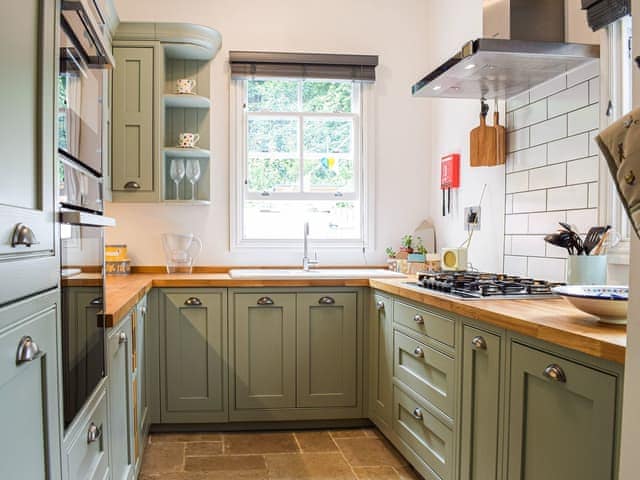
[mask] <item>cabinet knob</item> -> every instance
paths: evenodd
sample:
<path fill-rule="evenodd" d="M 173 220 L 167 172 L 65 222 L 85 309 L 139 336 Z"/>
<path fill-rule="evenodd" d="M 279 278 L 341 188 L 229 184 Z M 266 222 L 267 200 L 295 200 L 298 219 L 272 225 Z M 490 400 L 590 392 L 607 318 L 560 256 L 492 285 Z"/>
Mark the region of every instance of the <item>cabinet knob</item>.
<path fill-rule="evenodd" d="M 125 189 L 130 189 L 137 190 L 141 189 L 141 186 L 138 182 L 134 181 L 128 181 L 124 186 Z"/>
<path fill-rule="evenodd" d="M 322 305 L 331 305 L 335 304 L 335 299 L 329 296 L 324 296 L 319 299 L 318 303 Z"/>
<path fill-rule="evenodd" d="M 560 366 L 556 364 L 551 364 L 544 369 L 543 374 L 546 377 L 552 380 L 557 381 L 561 383 L 566 383 L 567 379 L 566 374 Z"/>
<path fill-rule="evenodd" d="M 376 309 L 379 311 L 383 311 L 385 308 L 385 303 L 382 301 L 377 301 L 376 304 Z"/>
<path fill-rule="evenodd" d="M 143 306 L 140 311 L 140 312 L 143 317 L 146 317 L 147 311 L 147 307 L 145 306 Z"/>
<path fill-rule="evenodd" d="M 197 297 L 190 297 L 183 303 L 187 306 L 201 306 L 202 304 L 201 300 Z"/>
<path fill-rule="evenodd" d="M 89 305 L 94 306 L 102 306 L 103 304 L 103 298 L 101 297 L 96 297 L 89 302 Z"/>
<path fill-rule="evenodd" d="M 416 324 L 420 324 L 420 325 L 424 324 L 424 319 L 422 315 L 418 314 L 416 314 L 413 318 L 413 319 Z"/>
<path fill-rule="evenodd" d="M 30 247 L 35 244 L 39 244 L 32 229 L 26 225 L 18 222 L 14 228 L 11 241 L 11 246 L 15 247 L 20 245 Z"/>
<path fill-rule="evenodd" d="M 128 340 L 125 332 L 120 332 L 118 338 L 119 345 L 120 344 L 128 343 L 127 342 Z"/>
<path fill-rule="evenodd" d="M 101 435 L 101 429 L 92 422 L 89 427 L 87 434 L 87 443 L 89 444 L 93 443 L 99 439 Z"/>
<path fill-rule="evenodd" d="M 424 352 L 422 348 L 418 346 L 414 349 L 413 353 L 416 357 L 420 358 L 424 358 Z"/>
<path fill-rule="evenodd" d="M 43 352 L 39 348 L 35 341 L 29 336 L 23 336 L 20 341 L 17 349 L 16 360 L 17 365 L 33 361 L 42 356 Z"/>
<path fill-rule="evenodd" d="M 421 408 L 417 407 L 412 412 L 413 417 L 419 420 L 423 420 L 423 414 Z"/>
<path fill-rule="evenodd" d="M 265 296 L 266 297 L 261 297 L 256 301 L 257 305 L 263 306 L 270 305 L 274 305 L 274 302 L 272 298 Z"/>
<path fill-rule="evenodd" d="M 485 339 L 481 336 L 476 336 L 471 340 L 472 346 L 473 348 L 477 350 L 486 350 L 487 348 L 487 344 Z"/>

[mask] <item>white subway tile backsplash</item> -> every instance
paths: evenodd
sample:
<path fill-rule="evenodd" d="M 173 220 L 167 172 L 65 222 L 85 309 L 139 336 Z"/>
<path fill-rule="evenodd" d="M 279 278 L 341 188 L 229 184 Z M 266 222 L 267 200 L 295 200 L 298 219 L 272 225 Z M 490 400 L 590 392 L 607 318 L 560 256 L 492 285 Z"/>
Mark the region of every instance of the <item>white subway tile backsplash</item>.
<path fill-rule="evenodd" d="M 504 259 L 504 273 L 517 276 L 526 277 L 527 275 L 527 257 L 515 256 L 507 255 Z"/>
<path fill-rule="evenodd" d="M 510 214 L 513 213 L 513 195 L 506 195 L 505 206 L 505 212 L 506 214 Z"/>
<path fill-rule="evenodd" d="M 512 237 L 508 235 L 505 235 L 504 240 L 505 238 L 504 247 L 504 254 L 506 255 L 510 255 L 511 253 Z"/>
<path fill-rule="evenodd" d="M 515 129 L 523 128 L 543 121 L 547 119 L 547 101 L 544 99 L 517 110 L 514 112 L 513 127 Z"/>
<path fill-rule="evenodd" d="M 553 258 L 561 258 L 565 259 L 568 258 L 568 252 L 566 248 L 559 247 L 548 243 L 546 245 L 546 252 L 545 256 Z"/>
<path fill-rule="evenodd" d="M 571 71 L 567 73 L 567 86 L 570 87 L 577 84 L 593 78 L 599 76 L 600 72 L 600 63 L 596 60 Z"/>
<path fill-rule="evenodd" d="M 548 234 L 553 232 L 560 228 L 559 222 L 564 222 L 566 219 L 566 214 L 563 210 L 558 212 L 547 212 L 533 213 L 529 214 L 529 221 L 528 232 L 532 234 Z"/>
<path fill-rule="evenodd" d="M 567 117 L 564 115 L 536 124 L 530 127 L 530 141 L 531 145 L 538 145 L 562 138 L 567 136 Z"/>
<path fill-rule="evenodd" d="M 507 171 L 510 172 L 520 171 L 543 166 L 547 164 L 547 149 L 546 145 L 540 145 L 540 146 L 514 152 L 508 155 L 507 160 Z"/>
<path fill-rule="evenodd" d="M 530 144 L 529 139 L 529 128 L 523 128 L 525 129 L 516 130 L 511 132 L 507 134 L 507 152 L 509 153 L 526 148 L 528 148 Z"/>
<path fill-rule="evenodd" d="M 528 214 L 515 214 L 513 215 L 506 215 L 505 220 L 505 234 L 524 234 L 528 233 Z"/>
<path fill-rule="evenodd" d="M 550 118 L 587 106 L 589 103 L 589 83 L 582 83 L 554 95 L 548 98 L 548 115 Z"/>
<path fill-rule="evenodd" d="M 572 135 L 596 129 L 599 127 L 599 103 L 597 103 L 586 107 L 568 114 L 568 135 Z"/>
<path fill-rule="evenodd" d="M 530 99 L 529 90 L 511 98 L 506 101 L 506 111 L 510 112 L 529 104 Z"/>
<path fill-rule="evenodd" d="M 577 210 L 572 210 L 567 212 L 567 222 L 571 225 L 575 225 L 580 234 L 586 234 L 591 227 L 598 225 L 598 208 L 593 209 Z"/>
<path fill-rule="evenodd" d="M 582 184 L 552 189 L 548 190 L 548 210 L 559 210 L 580 209 L 588 207 L 588 188 L 586 184 Z"/>
<path fill-rule="evenodd" d="M 535 102 L 539 100 L 550 96 L 562 90 L 566 89 L 567 85 L 566 75 L 561 75 L 541 85 L 535 87 L 530 90 L 530 101 Z"/>
<path fill-rule="evenodd" d="M 598 102 L 600 97 L 600 76 L 589 81 L 589 102 L 590 104 Z"/>
<path fill-rule="evenodd" d="M 526 192 L 513 194 L 513 212 L 518 213 L 541 212 L 546 210 L 547 194 L 547 190 L 537 190 L 539 191 Z"/>
<path fill-rule="evenodd" d="M 562 163 L 545 167 L 529 170 L 529 189 L 533 190 L 536 189 L 548 188 L 562 186 L 566 185 L 566 164 Z"/>
<path fill-rule="evenodd" d="M 528 258 L 528 266 L 527 275 L 530 277 L 542 279 L 557 282 L 562 282 L 566 281 L 566 261 L 562 259 L 548 258 Z"/>
<path fill-rule="evenodd" d="M 595 208 L 599 207 L 599 190 L 598 183 L 590 183 L 588 186 L 588 208 Z"/>
<path fill-rule="evenodd" d="M 583 134 L 567 137 L 548 144 L 548 163 L 551 164 L 564 162 L 575 159 L 582 158 L 589 156 L 589 134 L 583 132 Z"/>
<path fill-rule="evenodd" d="M 535 256 L 545 256 L 545 244 L 543 236 L 517 235 L 512 235 L 512 255 Z"/>
<path fill-rule="evenodd" d="M 599 156 L 594 156 L 592 157 L 584 158 L 579 160 L 575 160 L 567 163 L 567 184 L 585 183 L 598 181 L 599 175 Z"/>
<path fill-rule="evenodd" d="M 529 189 L 529 180 L 528 182 L 529 174 L 528 170 L 522 172 L 512 173 L 506 175 L 506 193 L 512 193 L 526 191 Z"/>

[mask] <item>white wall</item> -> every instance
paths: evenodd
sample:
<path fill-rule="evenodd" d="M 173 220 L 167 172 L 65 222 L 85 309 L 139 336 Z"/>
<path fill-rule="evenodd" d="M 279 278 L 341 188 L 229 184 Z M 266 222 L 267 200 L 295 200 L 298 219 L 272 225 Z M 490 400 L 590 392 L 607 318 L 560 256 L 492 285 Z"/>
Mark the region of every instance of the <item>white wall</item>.
<path fill-rule="evenodd" d="M 108 232 L 107 241 L 111 243 L 127 243 L 134 264 L 158 265 L 164 262 L 160 236 L 164 231 L 181 232 L 190 231 L 202 238 L 205 248 L 197 264 L 204 265 L 260 264 L 298 264 L 303 251 L 270 250 L 229 252 L 229 83 L 228 50 L 260 50 L 376 54 L 380 56 L 375 93 L 375 159 L 376 179 L 375 202 L 375 251 L 367 253 L 368 262 L 383 262 L 385 246 L 397 245 L 402 234 L 412 231 L 429 214 L 429 197 L 424 188 L 429 182 L 429 161 L 433 154 L 430 145 L 429 103 L 411 97 L 410 87 L 432 64 L 430 51 L 433 26 L 443 20 L 432 18 L 429 3 L 422 0 L 391 2 L 384 0 L 325 0 L 321 2 L 303 2 L 296 0 L 127 0 L 115 0 L 121 21 L 191 22 L 210 26 L 221 32 L 223 41 L 222 48 L 213 63 L 212 77 L 213 107 L 212 129 L 213 149 L 212 205 L 194 207 L 158 205 L 108 204 L 106 212 L 117 219 L 118 226 Z M 361 251 L 319 251 L 321 263 L 359 264 L 363 262 Z"/>

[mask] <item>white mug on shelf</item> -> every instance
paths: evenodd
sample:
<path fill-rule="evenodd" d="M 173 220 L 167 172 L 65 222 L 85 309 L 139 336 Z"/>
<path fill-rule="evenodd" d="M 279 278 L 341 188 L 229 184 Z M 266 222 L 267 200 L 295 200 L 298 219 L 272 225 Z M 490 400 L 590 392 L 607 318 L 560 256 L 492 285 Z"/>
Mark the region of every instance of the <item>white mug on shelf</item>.
<path fill-rule="evenodd" d="M 179 136 L 179 141 L 178 146 L 182 148 L 194 148 L 199 140 L 200 139 L 200 135 L 196 133 L 190 133 L 181 133 Z"/>
<path fill-rule="evenodd" d="M 196 81 L 192 79 L 185 78 L 183 79 L 178 79 L 176 82 L 176 92 L 179 94 L 192 94 L 194 89 L 196 85 Z"/>

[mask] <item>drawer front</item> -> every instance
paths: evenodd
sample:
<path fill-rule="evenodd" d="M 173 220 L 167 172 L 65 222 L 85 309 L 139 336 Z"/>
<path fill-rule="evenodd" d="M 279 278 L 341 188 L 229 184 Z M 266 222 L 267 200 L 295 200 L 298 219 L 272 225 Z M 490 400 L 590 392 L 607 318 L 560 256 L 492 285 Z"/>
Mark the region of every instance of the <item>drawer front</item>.
<path fill-rule="evenodd" d="M 453 464 L 453 432 L 433 415 L 421 404 L 399 388 L 394 385 L 394 412 L 393 429 L 403 442 L 409 447 L 443 480 L 448 480 L 452 478 Z"/>
<path fill-rule="evenodd" d="M 454 321 L 429 311 L 425 310 L 400 302 L 395 302 L 394 307 L 394 322 L 404 326 L 416 332 L 449 346 L 454 347 L 455 341 L 455 328 Z"/>
<path fill-rule="evenodd" d="M 67 455 L 67 462 L 69 470 L 69 479 L 101 480 L 107 476 L 108 472 L 107 437 L 108 433 L 107 420 L 107 402 L 104 389 L 95 407 L 87 415 L 76 437 L 70 445 Z M 90 430 L 92 433 L 90 439 Z"/>
<path fill-rule="evenodd" d="M 455 403 L 454 399 L 455 383 L 455 360 L 399 332 L 394 332 L 394 376 L 399 379 L 451 418 L 454 418 Z"/>

